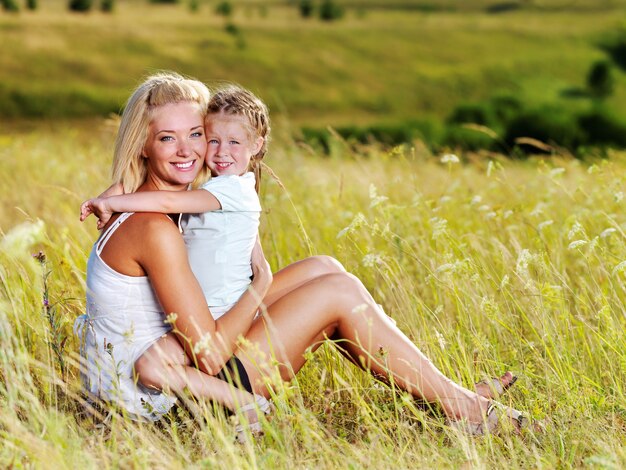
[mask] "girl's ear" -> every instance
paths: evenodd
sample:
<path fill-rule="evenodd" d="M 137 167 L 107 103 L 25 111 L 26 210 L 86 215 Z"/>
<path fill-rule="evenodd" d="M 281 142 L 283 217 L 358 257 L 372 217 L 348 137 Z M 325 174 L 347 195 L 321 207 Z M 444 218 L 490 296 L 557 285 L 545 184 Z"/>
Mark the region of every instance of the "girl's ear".
<path fill-rule="evenodd" d="M 262 137 L 258 137 L 255 141 L 252 150 L 253 150 L 252 154 L 255 155 L 257 155 L 261 149 L 264 143 L 265 139 Z"/>

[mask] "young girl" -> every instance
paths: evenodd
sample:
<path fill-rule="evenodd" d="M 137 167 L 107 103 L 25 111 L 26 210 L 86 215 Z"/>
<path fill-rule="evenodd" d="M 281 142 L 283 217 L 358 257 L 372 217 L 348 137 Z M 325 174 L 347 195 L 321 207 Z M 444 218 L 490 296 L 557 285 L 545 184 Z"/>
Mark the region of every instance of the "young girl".
<path fill-rule="evenodd" d="M 184 213 L 180 225 L 187 248 L 190 265 L 202 289 L 213 318 L 217 319 L 229 310 L 248 287 L 252 273 L 250 259 L 257 236 L 261 208 L 257 192 L 259 183 L 261 161 L 265 155 L 270 131 L 268 111 L 264 103 L 250 92 L 238 87 L 230 86 L 215 93 L 209 101 L 206 123 L 206 136 L 208 147 L 205 164 L 213 177 L 196 190 L 186 191 L 152 191 L 95 198 L 84 202 L 81 207 L 81 221 L 93 212 L 98 218 L 98 228 L 104 226 L 114 212 L 147 212 Z M 162 140 L 170 138 L 164 133 Z"/>

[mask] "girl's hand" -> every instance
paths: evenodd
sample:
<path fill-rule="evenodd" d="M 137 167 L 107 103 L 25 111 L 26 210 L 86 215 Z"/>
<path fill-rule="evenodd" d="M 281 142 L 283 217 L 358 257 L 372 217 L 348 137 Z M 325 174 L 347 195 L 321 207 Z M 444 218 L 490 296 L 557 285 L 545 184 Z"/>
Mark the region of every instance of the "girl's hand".
<path fill-rule="evenodd" d="M 98 230 L 102 229 L 110 219 L 113 213 L 106 201 L 106 198 L 95 198 L 86 201 L 81 204 L 81 209 L 80 220 L 84 221 L 90 214 L 94 214 L 98 219 L 97 226 Z"/>
<path fill-rule="evenodd" d="M 263 298 L 267 293 L 273 280 L 273 276 L 269 264 L 266 259 L 258 237 L 258 235 L 251 256 L 251 261 L 253 276 L 252 286 L 257 293 Z"/>

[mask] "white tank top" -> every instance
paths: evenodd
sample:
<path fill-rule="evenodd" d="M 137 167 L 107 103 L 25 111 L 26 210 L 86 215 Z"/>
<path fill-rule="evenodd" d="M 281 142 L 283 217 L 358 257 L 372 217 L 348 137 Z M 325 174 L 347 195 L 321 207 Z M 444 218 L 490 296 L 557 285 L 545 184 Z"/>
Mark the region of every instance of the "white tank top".
<path fill-rule="evenodd" d="M 77 318 L 74 329 L 81 340 L 80 350 L 82 359 L 81 375 L 84 387 L 92 397 L 115 403 L 134 415 L 156 420 L 169 409 L 177 399 L 163 393 L 145 388 L 134 378 L 134 362 L 156 341 L 171 330 L 171 326 L 165 322 L 165 316 L 147 276 L 138 277 L 125 275 L 114 270 L 103 261 L 100 255 L 105 245 L 116 230 L 133 213 L 123 213 L 99 238 L 92 248 L 87 267 L 87 313 Z"/>

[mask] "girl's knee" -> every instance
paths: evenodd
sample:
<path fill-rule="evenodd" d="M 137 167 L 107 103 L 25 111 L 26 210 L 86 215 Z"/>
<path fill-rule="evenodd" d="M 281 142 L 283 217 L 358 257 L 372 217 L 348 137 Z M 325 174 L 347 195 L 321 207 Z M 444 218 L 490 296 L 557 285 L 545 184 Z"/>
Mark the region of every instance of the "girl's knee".
<path fill-rule="evenodd" d="M 316 275 L 321 275 L 337 273 L 345 273 L 346 271 L 342 264 L 339 261 L 332 257 L 327 255 L 318 255 L 310 257 L 306 260 L 312 265 L 311 269 L 315 270 Z"/>

